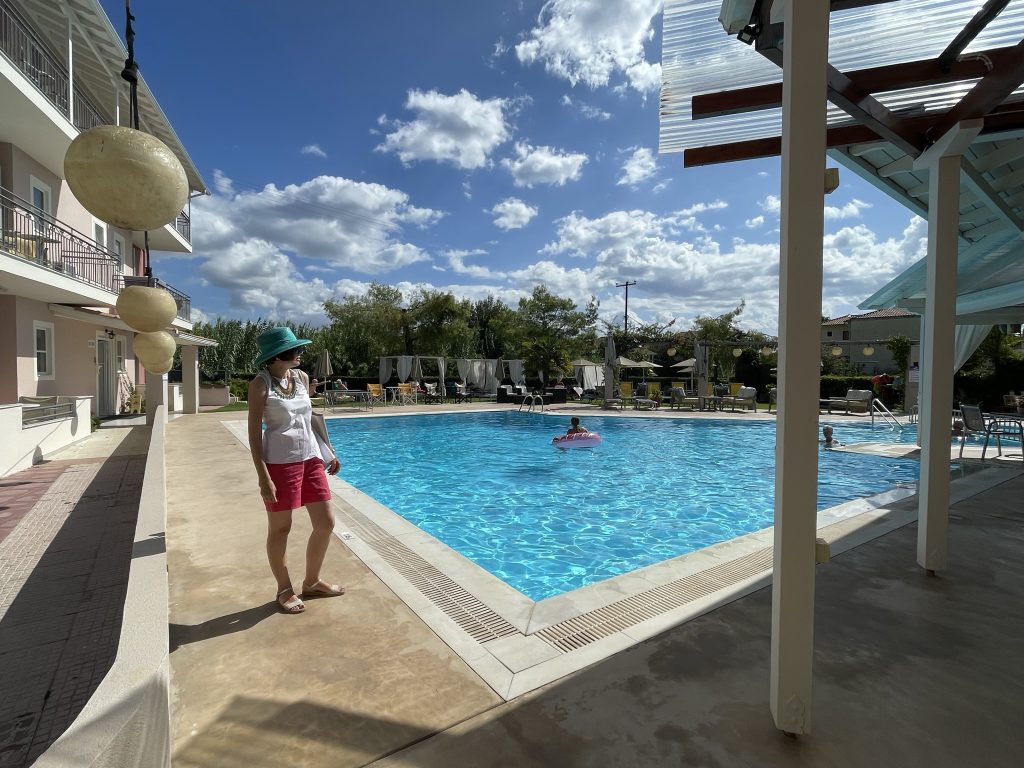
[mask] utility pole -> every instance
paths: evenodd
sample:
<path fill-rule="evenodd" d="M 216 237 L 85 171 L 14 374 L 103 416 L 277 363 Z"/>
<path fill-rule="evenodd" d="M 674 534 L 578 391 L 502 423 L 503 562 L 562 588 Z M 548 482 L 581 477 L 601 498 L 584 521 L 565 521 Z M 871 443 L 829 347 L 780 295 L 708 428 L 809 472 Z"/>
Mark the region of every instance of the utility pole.
<path fill-rule="evenodd" d="M 624 321 L 624 335 L 628 334 L 628 297 L 629 287 L 636 285 L 636 281 L 628 281 L 628 280 L 622 284 L 616 284 L 616 287 L 621 287 L 625 288 L 625 298 Z"/>

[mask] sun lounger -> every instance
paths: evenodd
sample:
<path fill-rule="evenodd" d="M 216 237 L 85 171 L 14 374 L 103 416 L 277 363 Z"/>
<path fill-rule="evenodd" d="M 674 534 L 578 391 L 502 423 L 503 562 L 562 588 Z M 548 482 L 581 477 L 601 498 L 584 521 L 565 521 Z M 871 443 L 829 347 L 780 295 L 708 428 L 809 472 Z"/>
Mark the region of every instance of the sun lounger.
<path fill-rule="evenodd" d="M 756 411 L 756 400 L 757 390 L 753 387 L 741 386 L 735 395 L 727 395 L 722 397 L 721 402 L 722 407 L 729 406 L 731 411 L 736 411 L 738 405 L 743 409 L 747 409 Z"/>
<path fill-rule="evenodd" d="M 833 408 L 842 408 L 847 415 L 853 412 L 869 413 L 871 402 L 873 398 L 873 392 L 870 390 L 863 390 L 849 389 L 844 398 L 822 398 L 820 401 L 820 409 L 826 409 L 831 414 Z"/>

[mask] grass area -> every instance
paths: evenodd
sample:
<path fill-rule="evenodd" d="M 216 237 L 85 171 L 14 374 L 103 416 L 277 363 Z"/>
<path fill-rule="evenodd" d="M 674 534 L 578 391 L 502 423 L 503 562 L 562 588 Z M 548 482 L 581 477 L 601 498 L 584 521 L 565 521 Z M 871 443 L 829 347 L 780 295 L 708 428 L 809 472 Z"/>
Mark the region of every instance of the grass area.
<path fill-rule="evenodd" d="M 212 412 L 224 412 L 247 411 L 247 402 L 243 401 L 239 401 L 219 408 Z"/>

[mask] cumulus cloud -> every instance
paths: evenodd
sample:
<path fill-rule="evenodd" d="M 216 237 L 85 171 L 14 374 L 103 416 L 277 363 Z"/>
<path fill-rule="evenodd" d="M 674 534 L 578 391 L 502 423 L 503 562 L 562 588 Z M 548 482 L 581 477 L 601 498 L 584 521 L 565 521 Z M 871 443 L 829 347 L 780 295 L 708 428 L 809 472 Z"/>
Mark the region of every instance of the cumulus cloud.
<path fill-rule="evenodd" d="M 536 184 L 545 184 L 562 187 L 567 181 L 574 181 L 579 178 L 583 166 L 588 160 L 587 154 L 565 152 L 546 146 L 535 147 L 526 143 L 516 142 L 515 147 L 516 157 L 502 159 L 500 164 L 512 174 L 515 186 L 531 188 Z"/>
<path fill-rule="evenodd" d="M 395 129 L 386 135 L 383 143 L 375 147 L 377 151 L 395 153 L 404 164 L 428 160 L 450 164 L 466 170 L 488 166 L 490 153 L 511 137 L 505 113 L 509 105 L 508 100 L 498 98 L 482 100 L 463 88 L 455 95 L 445 95 L 433 90 L 426 92 L 410 89 L 405 105 L 406 109 L 415 113 L 415 117 L 407 122 L 395 121 L 389 125 Z M 385 115 L 377 121 L 386 126 L 390 124 Z"/>
<path fill-rule="evenodd" d="M 835 220 L 851 218 L 861 218 L 861 210 L 872 207 L 871 203 L 864 202 L 857 199 L 854 199 L 842 206 L 832 206 L 826 205 L 824 209 L 824 215 L 827 220 Z"/>
<path fill-rule="evenodd" d="M 547 72 L 569 81 L 573 86 L 581 82 L 592 89 L 607 86 L 615 75 L 621 76 L 629 87 L 644 93 L 656 90 L 661 84 L 661 64 L 646 62 L 643 46 L 654 37 L 653 18 L 661 9 L 661 0 L 620 0 L 613 2 L 598 0 L 549 0 L 542 8 L 537 24 L 515 48 L 518 59 L 524 65 L 543 64 Z"/>
<path fill-rule="evenodd" d="M 509 197 L 495 205 L 489 212 L 495 216 L 494 222 L 495 226 L 507 231 L 524 227 L 537 215 L 538 209 L 515 197 Z"/>
<path fill-rule="evenodd" d="M 654 175 L 658 167 L 652 151 L 645 147 L 636 148 L 622 166 L 623 174 L 617 181 L 617 185 L 627 185 L 634 186 Z"/>
<path fill-rule="evenodd" d="M 505 279 L 505 273 L 492 270 L 486 266 L 466 264 L 466 257 L 484 256 L 488 253 L 481 249 L 473 250 L 449 250 L 444 254 L 452 271 L 458 274 L 462 274 L 479 279 Z"/>
<path fill-rule="evenodd" d="M 746 227 L 752 229 L 760 227 L 764 224 L 765 218 L 763 215 L 759 215 L 745 220 L 744 225 Z"/>
<path fill-rule="evenodd" d="M 301 154 L 317 156 L 323 158 L 327 157 L 327 153 L 317 144 L 308 144 L 300 149 Z"/>

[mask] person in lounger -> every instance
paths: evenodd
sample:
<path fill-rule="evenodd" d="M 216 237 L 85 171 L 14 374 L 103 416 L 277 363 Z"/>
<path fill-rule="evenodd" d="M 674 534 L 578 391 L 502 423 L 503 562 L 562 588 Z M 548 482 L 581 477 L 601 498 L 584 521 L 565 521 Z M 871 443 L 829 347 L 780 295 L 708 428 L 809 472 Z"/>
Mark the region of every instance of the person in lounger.
<path fill-rule="evenodd" d="M 573 416 L 570 421 L 570 426 L 566 433 L 567 435 L 578 434 L 586 434 L 590 432 L 580 424 L 580 418 Z"/>

